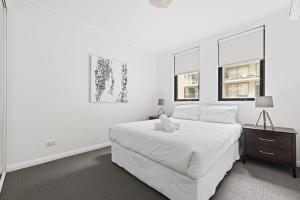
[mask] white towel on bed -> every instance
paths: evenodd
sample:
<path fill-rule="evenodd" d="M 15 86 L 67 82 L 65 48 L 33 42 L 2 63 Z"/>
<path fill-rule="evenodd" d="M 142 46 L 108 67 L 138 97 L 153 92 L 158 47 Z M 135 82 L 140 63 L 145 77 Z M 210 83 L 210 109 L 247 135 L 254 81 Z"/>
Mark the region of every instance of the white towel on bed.
<path fill-rule="evenodd" d="M 154 124 L 154 129 L 157 130 L 165 130 L 162 124 L 162 123 L 159 122 Z M 180 128 L 180 124 L 178 123 L 173 123 L 176 128 L 176 130 L 179 130 Z"/>
<path fill-rule="evenodd" d="M 170 119 L 165 115 L 161 115 L 159 118 L 160 122 L 161 120 L 162 125 L 166 132 L 174 132 L 176 129 L 175 125 L 174 125 Z"/>

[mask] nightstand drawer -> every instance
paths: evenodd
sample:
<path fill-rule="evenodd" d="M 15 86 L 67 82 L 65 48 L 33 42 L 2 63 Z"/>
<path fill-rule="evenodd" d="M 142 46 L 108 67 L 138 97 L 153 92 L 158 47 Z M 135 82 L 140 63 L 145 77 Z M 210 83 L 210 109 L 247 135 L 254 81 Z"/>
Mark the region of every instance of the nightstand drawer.
<path fill-rule="evenodd" d="M 274 162 L 287 163 L 291 163 L 291 152 L 287 151 L 280 150 L 275 148 L 270 148 L 270 147 L 254 145 L 250 144 L 246 144 L 247 147 L 246 154 L 249 155 L 262 159 L 267 160 Z"/>
<path fill-rule="evenodd" d="M 272 133 L 273 132 L 265 132 L 257 130 L 255 131 L 251 130 L 251 132 L 246 132 L 246 143 L 251 144 L 262 146 L 271 147 L 275 147 L 273 148 L 284 150 L 291 151 L 291 142 L 292 140 L 291 136 L 288 135 L 286 136 L 282 134 L 281 135 Z"/>

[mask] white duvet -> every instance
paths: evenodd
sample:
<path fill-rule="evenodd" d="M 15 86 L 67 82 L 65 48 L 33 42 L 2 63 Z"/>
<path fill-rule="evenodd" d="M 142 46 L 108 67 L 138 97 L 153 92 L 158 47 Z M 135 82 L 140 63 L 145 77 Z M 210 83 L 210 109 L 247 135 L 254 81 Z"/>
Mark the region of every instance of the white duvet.
<path fill-rule="evenodd" d="M 180 130 L 170 133 L 160 130 L 154 130 L 154 123 L 159 122 L 156 120 L 152 120 L 119 124 L 110 128 L 109 136 L 110 140 L 130 150 L 140 154 L 150 159 L 188 176 L 194 179 L 197 179 L 204 175 L 210 168 L 214 166 L 224 153 L 229 149 L 231 145 L 237 141 L 241 133 L 241 126 L 238 124 L 226 124 L 187 120 L 176 119 L 172 119 L 173 122 L 178 122 L 180 125 Z"/>

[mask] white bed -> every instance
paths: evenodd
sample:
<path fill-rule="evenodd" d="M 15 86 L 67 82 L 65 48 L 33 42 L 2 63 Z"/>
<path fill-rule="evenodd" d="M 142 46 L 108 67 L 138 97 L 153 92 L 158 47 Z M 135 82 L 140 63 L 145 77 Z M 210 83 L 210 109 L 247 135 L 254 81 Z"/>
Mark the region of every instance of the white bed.
<path fill-rule="evenodd" d="M 110 129 L 109 137 L 112 145 L 112 161 L 122 167 L 141 180 L 173 200 L 181 200 L 185 199 L 192 200 L 208 200 L 215 192 L 216 187 L 230 169 L 235 161 L 239 158 L 239 146 L 238 141 L 241 131 L 241 127 L 238 123 L 231 124 L 213 123 L 209 122 L 175 119 L 171 119 L 180 124 L 181 128 L 173 133 L 169 133 L 158 130 L 154 130 L 154 124 L 156 120 L 127 123 L 114 126 Z"/>

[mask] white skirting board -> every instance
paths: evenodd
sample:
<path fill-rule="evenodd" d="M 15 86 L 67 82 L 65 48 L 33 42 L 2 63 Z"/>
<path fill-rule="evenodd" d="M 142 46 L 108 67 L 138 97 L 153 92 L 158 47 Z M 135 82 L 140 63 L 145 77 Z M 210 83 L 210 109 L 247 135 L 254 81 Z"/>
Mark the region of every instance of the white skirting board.
<path fill-rule="evenodd" d="M 34 160 L 28 161 L 7 166 L 7 172 L 9 172 L 25 168 L 44 163 L 71 156 L 83 153 L 94 150 L 106 147 L 111 145 L 111 143 L 109 142 L 105 142 L 107 143 L 104 143 L 92 146 L 74 150 L 62 153 L 57 154 L 50 156 L 45 157 L 36 159 Z M 300 167 L 300 161 L 296 161 L 298 162 L 296 163 L 297 167 Z"/>
<path fill-rule="evenodd" d="M 50 156 L 40 158 L 24 162 L 10 165 L 7 166 L 7 172 L 11 172 L 17 170 L 33 166 L 48 162 L 63 158 L 79 154 L 91 151 L 102 148 L 110 146 L 110 142 L 105 142 L 107 143 L 104 143 L 96 145 L 70 151 L 52 155 Z"/>

